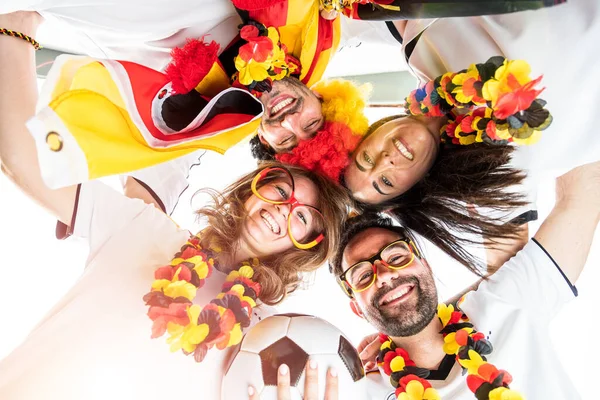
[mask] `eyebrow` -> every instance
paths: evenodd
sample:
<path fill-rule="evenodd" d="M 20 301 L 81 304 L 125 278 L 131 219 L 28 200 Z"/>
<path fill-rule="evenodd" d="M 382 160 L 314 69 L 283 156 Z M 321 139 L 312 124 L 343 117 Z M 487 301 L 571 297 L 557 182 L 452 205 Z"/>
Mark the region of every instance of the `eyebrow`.
<path fill-rule="evenodd" d="M 374 180 L 372 183 L 374 188 L 375 188 L 376 191 L 382 195 L 383 195 L 385 196 L 389 194 L 387 194 L 380 190 L 379 186 Z"/>

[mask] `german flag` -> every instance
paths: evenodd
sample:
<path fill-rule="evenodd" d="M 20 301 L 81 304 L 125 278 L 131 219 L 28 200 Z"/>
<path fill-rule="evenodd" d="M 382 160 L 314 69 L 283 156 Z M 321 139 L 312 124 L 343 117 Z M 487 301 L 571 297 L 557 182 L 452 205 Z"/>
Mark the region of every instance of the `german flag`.
<path fill-rule="evenodd" d="M 271 1 L 259 0 L 234 0 L 233 4 L 244 21 L 254 20 L 268 27 L 274 27 L 278 29 L 281 41 L 292 55 L 300 61 L 302 67 L 299 79 L 309 87 L 321 79 L 325 69 L 337 49 L 340 39 L 340 19 L 328 20 L 321 17 L 319 8 L 320 2 L 316 0 L 275 0 Z"/>

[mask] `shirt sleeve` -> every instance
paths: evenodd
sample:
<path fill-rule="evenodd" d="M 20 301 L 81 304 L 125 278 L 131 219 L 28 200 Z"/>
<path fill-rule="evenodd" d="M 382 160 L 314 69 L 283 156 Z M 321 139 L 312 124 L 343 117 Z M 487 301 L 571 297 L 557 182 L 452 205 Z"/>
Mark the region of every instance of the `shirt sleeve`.
<path fill-rule="evenodd" d="M 572 284 L 552 257 L 537 240 L 532 239 L 516 256 L 512 258 L 487 280 L 482 283 L 473 295 L 490 295 L 505 303 L 513 303 L 516 307 L 529 309 L 538 315 L 544 316 L 549 320 L 553 318 L 565 303 L 577 296 L 577 290 Z"/>
<path fill-rule="evenodd" d="M 59 222 L 57 226 L 57 237 L 64 238 L 72 235 L 86 240 L 90 247 L 90 254 L 92 254 L 99 248 L 113 235 L 133 220 L 148 207 L 153 207 L 138 199 L 131 199 L 98 181 L 89 181 L 78 186 L 71 225 L 67 226 Z"/>
<path fill-rule="evenodd" d="M 182 194 L 189 187 L 188 178 L 190 169 L 195 166 L 200 164 L 200 158 L 204 155 L 205 149 L 173 160 L 134 172 L 129 175 L 145 188 L 158 203 L 163 211 L 169 215 L 172 214 Z M 122 181 L 125 182 L 126 176 L 122 176 Z"/>

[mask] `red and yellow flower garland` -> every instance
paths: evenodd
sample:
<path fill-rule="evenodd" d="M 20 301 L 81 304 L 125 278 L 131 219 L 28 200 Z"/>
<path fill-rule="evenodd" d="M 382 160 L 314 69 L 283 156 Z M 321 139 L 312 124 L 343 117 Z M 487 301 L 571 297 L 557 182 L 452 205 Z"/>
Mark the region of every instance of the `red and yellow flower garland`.
<path fill-rule="evenodd" d="M 437 314 L 442 324 L 441 332 L 444 338 L 443 350 L 446 354 L 455 355 L 458 362 L 468 373 L 466 380 L 469 388 L 475 395 L 476 399 L 505 400 L 524 400 L 521 395 L 508 387 L 513 378 L 507 371 L 499 370 L 493 365 L 487 362 L 485 356 L 490 354 L 494 348 L 482 333 L 476 331 L 466 315 L 452 305 L 439 304 Z M 396 389 L 395 394 L 398 400 L 440 400 L 439 394 L 426 379 L 429 374 L 429 370 L 417 367 L 405 350 L 396 346 L 392 339 L 386 335 L 380 334 L 380 352 L 377 358 L 378 364 L 390 378 L 390 382 Z"/>
<path fill-rule="evenodd" d="M 250 21 L 240 29 L 240 37 L 247 42 L 240 47 L 238 56 L 234 58 L 235 66 L 238 72 L 233 77 L 234 85 L 240 85 L 247 88 L 255 95 L 270 91 L 273 81 L 280 80 L 293 74 L 300 74 L 300 62 L 288 53 L 285 44 L 281 43 L 278 30 L 253 21 Z"/>
<path fill-rule="evenodd" d="M 210 248 L 202 249 L 200 236 L 194 236 L 181 248 L 169 265 L 158 268 L 155 272 L 155 280 L 152 285 L 152 290 L 142 298 L 149 307 L 148 315 L 153 322 L 152 329 L 152 338 L 157 338 L 169 333 L 167 341 L 173 353 L 180 350 L 187 355 L 193 355 L 196 362 L 201 362 L 213 345 L 220 349 L 238 344 L 242 338 L 242 329 L 250 325 L 253 308 L 260 293 L 260 284 L 252 280 L 254 273 L 253 267 L 248 263 L 242 263 L 240 268 L 229 273 L 219 295 L 203 308 L 192 303 L 197 291 L 211 275 L 215 264 L 215 250 Z"/>
<path fill-rule="evenodd" d="M 450 122 L 441 129 L 442 141 L 463 145 L 479 142 L 514 142 L 518 144 L 531 144 L 539 140 L 542 131 L 552 123 L 552 115 L 545 109 L 546 101 L 536 98 L 544 89 L 537 89 L 536 85 L 541 81 L 542 76 L 535 79 L 530 78 L 531 69 L 528 63 L 522 60 L 508 60 L 498 55 L 481 64 L 473 64 L 467 69 L 457 73 L 449 72 L 429 82 L 424 86 L 411 92 L 406 99 L 405 108 L 410 115 L 441 116 L 449 116 Z"/>

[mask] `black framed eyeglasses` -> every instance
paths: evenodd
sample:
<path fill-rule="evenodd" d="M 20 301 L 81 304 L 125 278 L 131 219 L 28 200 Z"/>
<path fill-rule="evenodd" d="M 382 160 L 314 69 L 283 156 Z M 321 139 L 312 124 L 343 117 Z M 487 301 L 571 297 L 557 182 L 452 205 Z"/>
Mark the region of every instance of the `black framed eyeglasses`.
<path fill-rule="evenodd" d="M 351 295 L 350 291 L 359 293 L 366 290 L 371 287 L 376 280 L 377 276 L 377 269 L 375 265 L 375 261 L 379 261 L 385 266 L 393 270 L 399 270 L 408 267 L 414 260 L 415 256 L 420 257 L 420 255 L 411 239 L 403 238 L 390 243 L 381 248 L 377 254 L 367 260 L 362 260 L 354 264 L 340 274 L 338 278 L 342 287 L 350 297 Z"/>

